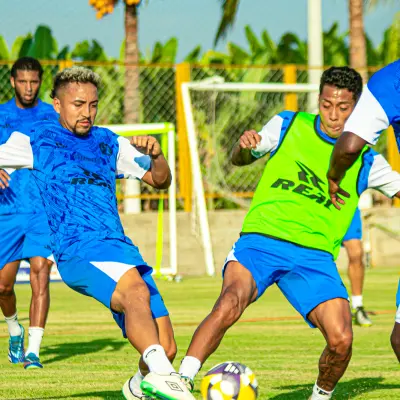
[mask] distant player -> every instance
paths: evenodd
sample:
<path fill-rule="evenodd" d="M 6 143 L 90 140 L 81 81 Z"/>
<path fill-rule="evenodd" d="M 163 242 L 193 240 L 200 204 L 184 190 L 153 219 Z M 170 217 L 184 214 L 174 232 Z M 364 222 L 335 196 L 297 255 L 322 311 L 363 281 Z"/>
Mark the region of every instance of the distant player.
<path fill-rule="evenodd" d="M 363 327 L 369 327 L 373 324 L 363 306 L 363 294 L 362 296 L 365 273 L 365 265 L 363 259 L 362 228 L 361 211 L 357 208 L 349 228 L 343 240 L 343 245 L 346 250 L 349 259 L 348 268 L 348 275 L 351 287 L 351 302 L 353 317 L 356 324 Z"/>
<path fill-rule="evenodd" d="M 42 368 L 39 358 L 39 353 L 50 304 L 49 281 L 51 251 L 49 246 L 50 232 L 37 186 L 28 170 L 12 172 L 9 188 L 0 192 L 0 305 L 8 327 L 10 337 L 8 357 L 10 362 L 15 363 L 24 362 L 24 368 Z M 41 84 L 43 71 L 39 62 L 35 58 L 25 57 L 16 61 L 12 67 L 10 80 L 15 94 L 14 98 L 4 104 L 0 105 L 0 144 L 6 142 L 12 130 L 16 130 L 23 124 L 28 125 L 40 120 L 56 120 L 57 115 L 52 106 L 41 101 L 38 97 Z M 24 329 L 18 321 L 14 286 L 21 259 L 30 259 L 30 282 L 32 290 L 32 298 L 30 308 L 29 344 L 25 356 L 24 347 Z"/>
<path fill-rule="evenodd" d="M 339 212 L 330 202 L 326 174 L 334 144 L 343 131 L 344 123 L 353 109 L 362 91 L 362 79 L 356 71 L 347 67 L 332 67 L 323 73 L 320 84 L 319 115 L 285 111 L 273 117 L 260 132 L 246 130 L 232 152 L 233 165 L 247 165 L 269 153 L 270 157 L 255 193 L 250 209 L 245 218 L 240 238 L 234 245 L 226 260 L 222 291 L 212 311 L 196 330 L 186 356 L 181 363 L 180 372 L 187 382 L 191 382 L 204 362 L 218 347 L 225 333 L 240 317 L 246 308 L 260 297 L 270 285 L 276 283 L 288 300 L 311 327 L 317 327 L 322 333 L 327 343 L 319 361 L 319 375 L 312 392 L 311 400 L 326 400 L 331 398 L 335 386 L 346 370 L 352 354 L 352 319 L 347 292 L 338 273 L 334 260 L 357 207 L 360 194 L 369 187 L 378 188 L 388 196 L 400 195 L 400 175 L 392 170 L 383 157 L 367 147 L 344 181 L 345 188 L 351 192 L 351 197 L 346 207 Z"/>
<path fill-rule="evenodd" d="M 0 165 L 4 168 L 31 168 L 43 200 L 50 227 L 54 254 L 61 276 L 65 283 L 77 292 L 94 298 L 111 310 L 115 319 L 130 342 L 142 356 L 137 374 L 125 383 L 123 392 L 126 399 L 141 399 L 150 394 L 163 399 L 194 399 L 171 364 L 176 352 L 173 330 L 167 309 L 152 277 L 152 268 L 146 264 L 137 248 L 125 234 L 118 214 L 116 196 L 116 177 L 142 180 L 151 186 L 160 189 L 168 188 L 171 181 L 171 173 L 156 138 L 145 136 L 133 137 L 131 143 L 107 129 L 94 126 L 98 103 L 99 75 L 81 66 L 63 70 L 56 75 L 52 94 L 56 111 L 61 115 L 59 121 L 49 121 L 38 123 L 31 129 L 22 128 L 20 132 L 14 132 L 8 141 L 0 147 Z"/>
<path fill-rule="evenodd" d="M 400 60 L 397 61 L 383 68 L 372 76 L 353 113 L 347 122 L 345 128 L 345 132 L 335 146 L 328 175 L 330 193 L 333 204 L 339 209 L 343 203 L 342 196 L 347 197 L 348 193 L 342 182 L 349 169 L 355 163 L 366 144 L 374 144 L 378 141 L 380 133 L 391 125 L 393 126 L 398 146 L 400 150 Z M 396 299 L 397 314 L 394 327 L 391 337 L 391 344 L 400 363 L 400 279 Z"/>

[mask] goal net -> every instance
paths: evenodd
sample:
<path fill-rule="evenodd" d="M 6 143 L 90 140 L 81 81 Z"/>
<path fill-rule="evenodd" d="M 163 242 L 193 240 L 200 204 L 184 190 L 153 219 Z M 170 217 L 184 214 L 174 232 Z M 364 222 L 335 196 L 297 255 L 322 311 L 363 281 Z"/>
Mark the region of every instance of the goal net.
<path fill-rule="evenodd" d="M 204 250 L 207 273 L 212 276 L 215 272 L 213 253 L 207 215 L 207 209 L 248 208 L 264 167 L 265 160 L 260 160 L 250 166 L 237 168 L 230 163 L 231 151 L 244 131 L 250 129 L 261 130 L 271 117 L 289 107 L 293 110 L 310 111 L 310 104 L 314 106 L 319 87 L 315 84 L 251 83 L 225 83 L 218 76 L 204 81 L 182 83 L 182 94 L 192 167 L 193 187 L 193 225 L 199 234 Z"/>

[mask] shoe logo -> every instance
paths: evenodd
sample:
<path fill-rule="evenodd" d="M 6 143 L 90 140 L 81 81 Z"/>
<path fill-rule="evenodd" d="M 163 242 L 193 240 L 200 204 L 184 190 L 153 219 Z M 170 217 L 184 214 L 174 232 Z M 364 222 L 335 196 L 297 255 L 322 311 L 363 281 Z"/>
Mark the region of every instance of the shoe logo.
<path fill-rule="evenodd" d="M 174 382 L 166 381 L 167 385 L 169 386 L 171 390 L 176 391 L 183 392 L 183 391 L 180 386 L 176 383 Z"/>

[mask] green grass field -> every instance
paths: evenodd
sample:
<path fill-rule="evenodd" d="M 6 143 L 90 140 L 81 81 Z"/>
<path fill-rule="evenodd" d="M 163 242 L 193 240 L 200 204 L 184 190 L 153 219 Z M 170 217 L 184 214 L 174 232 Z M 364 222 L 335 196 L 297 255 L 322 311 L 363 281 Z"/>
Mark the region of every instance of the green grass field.
<path fill-rule="evenodd" d="M 9 364 L 7 358 L 8 335 L 5 323 L 0 322 L 0 399 L 122 399 L 121 388 L 126 379 L 136 371 L 138 357 L 127 341 L 123 339 L 108 310 L 93 300 L 77 294 L 61 283 L 54 283 L 51 288 L 52 300 L 50 313 L 41 353 L 44 369 L 25 371 L 22 366 Z M 318 331 L 310 329 L 298 316 L 277 289 L 273 286 L 260 301 L 249 309 L 238 324 L 228 333 L 219 349 L 204 366 L 202 374 L 215 364 L 228 360 L 240 361 L 254 369 L 259 382 L 260 399 L 288 400 L 307 399 L 317 375 L 317 362 L 325 343 Z M 354 327 L 355 339 L 353 357 L 348 370 L 336 390 L 334 399 L 400 399 L 400 368 L 390 347 L 389 338 L 393 326 L 398 272 L 394 269 L 376 269 L 368 271 L 365 291 L 366 307 L 378 313 L 373 318 L 374 326 L 369 329 Z M 197 324 L 208 313 L 219 291 L 221 280 L 208 278 L 188 278 L 179 283 L 158 282 L 172 316 L 179 350 L 175 365 L 178 366 Z M 20 320 L 27 329 L 30 290 L 29 285 L 16 285 Z M 200 400 L 200 394 L 196 390 L 195 395 Z"/>

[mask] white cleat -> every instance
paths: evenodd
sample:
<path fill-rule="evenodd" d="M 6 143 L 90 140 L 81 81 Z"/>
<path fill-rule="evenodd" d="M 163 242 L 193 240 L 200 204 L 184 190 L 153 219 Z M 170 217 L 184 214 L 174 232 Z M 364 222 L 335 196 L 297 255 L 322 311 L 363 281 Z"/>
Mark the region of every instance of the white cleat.
<path fill-rule="evenodd" d="M 145 395 L 140 388 L 140 383 L 138 383 L 134 376 L 132 377 L 126 381 L 123 387 L 122 392 L 126 400 L 151 400 L 151 398 Z"/>
<path fill-rule="evenodd" d="M 150 373 L 142 380 L 140 387 L 143 393 L 151 398 L 163 400 L 195 400 L 195 398 L 186 386 L 181 380 L 180 374 L 176 373 L 172 373 L 169 375 L 159 375 L 154 373 Z"/>

